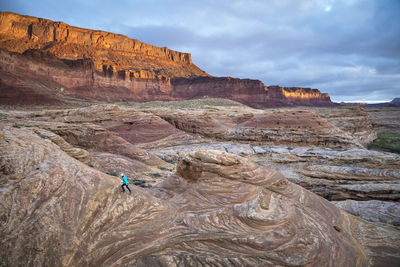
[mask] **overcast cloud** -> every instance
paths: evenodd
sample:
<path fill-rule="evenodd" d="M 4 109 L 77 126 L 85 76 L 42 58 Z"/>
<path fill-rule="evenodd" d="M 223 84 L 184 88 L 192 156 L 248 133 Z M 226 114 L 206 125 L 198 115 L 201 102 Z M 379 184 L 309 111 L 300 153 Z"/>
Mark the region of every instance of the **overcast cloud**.
<path fill-rule="evenodd" d="M 176 0 L 118 1 L 82 0 L 66 1 L 2 0 L 0 6 L 1 10 L 62 21 L 75 26 L 121 33 L 135 39 L 158 46 L 166 46 L 171 49 L 191 53 L 193 62 L 211 75 L 258 79 L 269 85 L 296 86 L 317 88 L 330 94 L 333 101 L 365 101 L 390 100 L 400 95 L 400 0 L 243 0 L 212 0 L 182 1 Z"/>

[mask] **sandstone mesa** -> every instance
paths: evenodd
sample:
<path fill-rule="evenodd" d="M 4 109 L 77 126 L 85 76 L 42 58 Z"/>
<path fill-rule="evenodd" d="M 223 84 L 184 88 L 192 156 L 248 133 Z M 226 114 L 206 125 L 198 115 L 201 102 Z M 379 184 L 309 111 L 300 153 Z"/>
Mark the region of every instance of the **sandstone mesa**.
<path fill-rule="evenodd" d="M 323 106 L 333 106 L 329 96 L 316 89 L 273 86 L 265 86 L 261 81 L 226 77 L 213 77 L 201 70 L 192 62 L 190 54 L 173 51 L 165 47 L 160 48 L 117 34 L 74 27 L 64 23 L 6 12 L 0 12 L 0 54 L 1 104 L 32 104 L 59 103 L 67 97 L 85 98 L 112 101 L 141 101 L 194 99 L 206 97 L 215 97 L 231 99 L 255 107 L 266 107 L 300 105 Z M 22 100 L 22 96 L 29 96 L 29 100 Z"/>

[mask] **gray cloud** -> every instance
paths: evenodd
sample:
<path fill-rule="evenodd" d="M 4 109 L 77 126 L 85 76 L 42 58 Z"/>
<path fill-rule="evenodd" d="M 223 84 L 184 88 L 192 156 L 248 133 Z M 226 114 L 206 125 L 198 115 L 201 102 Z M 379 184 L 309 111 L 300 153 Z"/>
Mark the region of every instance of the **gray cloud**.
<path fill-rule="evenodd" d="M 173 0 L 155 1 L 96 1 L 92 0 L 80 1 L 38 1 L 14 0 L 1 3 L 0 9 L 62 21 L 80 27 L 100 29 L 123 34 L 157 46 L 167 46 L 172 49 L 192 53 L 193 62 L 212 75 L 259 79 L 266 84 L 280 84 L 286 86 L 300 86 L 317 88 L 330 94 L 335 101 L 343 101 L 391 99 L 400 95 L 400 26 L 400 0 L 272 0 L 268 1 L 248 0 L 211 0 L 187 1 Z"/>

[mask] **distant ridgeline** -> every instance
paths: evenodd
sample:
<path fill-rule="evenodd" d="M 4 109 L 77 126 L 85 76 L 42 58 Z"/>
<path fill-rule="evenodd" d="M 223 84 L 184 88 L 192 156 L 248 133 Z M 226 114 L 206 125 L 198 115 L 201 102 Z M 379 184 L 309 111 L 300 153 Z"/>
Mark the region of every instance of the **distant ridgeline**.
<path fill-rule="evenodd" d="M 261 81 L 226 77 L 212 77 L 192 63 L 190 54 L 171 50 L 166 47 L 156 47 L 122 35 L 107 32 L 74 27 L 64 23 L 6 12 L 0 12 L 0 104 L 18 104 L 55 103 L 68 96 L 80 98 L 114 101 L 134 101 L 175 100 L 214 97 L 228 98 L 255 107 L 269 107 L 299 105 L 326 106 L 333 105 L 329 96 L 315 89 L 293 87 L 265 86 Z M 23 96 L 29 96 L 30 100 L 23 100 Z"/>

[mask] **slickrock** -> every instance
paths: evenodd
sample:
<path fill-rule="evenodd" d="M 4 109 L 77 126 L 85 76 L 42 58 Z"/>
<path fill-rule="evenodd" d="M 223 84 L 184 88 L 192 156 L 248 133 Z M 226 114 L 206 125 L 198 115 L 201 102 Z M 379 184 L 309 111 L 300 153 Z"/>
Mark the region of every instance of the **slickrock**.
<path fill-rule="evenodd" d="M 69 123 L 41 123 L 40 127 L 51 131 L 61 136 L 68 142 L 73 145 L 82 147 L 96 151 L 114 153 L 126 156 L 146 163 L 150 165 L 155 165 L 162 164 L 162 161 L 154 155 L 144 150 L 137 147 L 116 134 L 116 133 L 109 131 L 102 126 L 90 123 L 75 124 Z"/>
<path fill-rule="evenodd" d="M 175 162 L 182 156 L 189 152 L 208 149 L 230 152 L 250 158 L 261 165 L 268 166 L 283 173 L 289 180 L 306 188 L 330 200 L 342 200 L 351 199 L 364 201 L 374 199 L 388 201 L 400 201 L 400 157 L 396 154 L 377 152 L 359 148 L 345 149 L 338 150 L 320 147 L 296 147 L 244 144 L 239 144 L 223 142 L 209 142 L 211 143 L 189 144 L 177 146 L 154 148 L 147 150 L 168 162 Z"/>
<path fill-rule="evenodd" d="M 132 106 L 101 105 L 65 110 L 53 110 L 33 112 L 8 112 L 9 119 L 17 125 L 33 126 L 51 131 L 73 146 L 87 149 L 94 158 L 92 165 L 105 172 L 113 172 L 122 167 L 135 175 L 137 179 L 149 181 L 153 185 L 161 180 L 160 176 L 167 175 L 171 167 L 169 163 L 175 164 L 181 156 L 193 151 L 212 149 L 229 152 L 250 158 L 261 165 L 268 166 L 283 173 L 288 179 L 330 200 L 339 201 L 349 199 L 364 201 L 368 200 L 399 201 L 400 192 L 397 188 L 400 183 L 400 157 L 395 154 L 367 150 L 360 145 L 351 130 L 340 129 L 329 122 L 328 109 L 321 112 L 327 119 L 322 118 L 315 114 L 318 110 L 288 109 L 257 110 L 240 105 L 208 106 L 200 103 L 209 103 L 204 100 L 197 104 L 193 101 L 176 103 L 181 106 L 175 109 L 173 103 L 159 103 L 139 104 Z M 339 121 L 341 114 L 346 118 L 350 116 L 347 108 L 332 112 L 333 121 Z M 137 161 L 150 167 L 141 169 Z M 356 108 L 354 115 L 360 112 Z"/>
<path fill-rule="evenodd" d="M 344 201 L 332 202 L 337 206 L 346 211 L 354 215 L 360 216 L 362 218 L 369 221 L 382 222 L 391 224 L 396 226 L 400 226 L 400 203 L 393 202 L 377 201 L 378 200 L 362 201 L 346 200 Z"/>
<path fill-rule="evenodd" d="M 394 108 L 365 108 L 366 113 L 367 112 L 371 119 L 373 127 L 379 132 L 382 133 L 389 133 L 400 134 L 400 108 L 396 108 L 392 107 Z"/>
<path fill-rule="evenodd" d="M 229 265 L 252 266 L 379 266 L 382 262 L 387 266 L 395 266 L 399 261 L 399 232 L 394 229 L 365 222 L 342 211 L 327 201 L 288 181 L 279 173 L 266 167 L 262 167 L 242 157 L 219 151 L 198 151 L 185 156 L 178 164 L 176 174 L 168 177 L 158 188 L 148 190 L 132 187 L 132 193 L 121 193 L 119 179 L 102 173 L 70 157 L 51 141 L 41 138 L 29 128 L 6 127 L 1 130 L 0 151 L 2 156 L 1 169 L 1 212 L 0 229 L 2 240 L 0 246 L 1 266 L 13 265 L 84 266 L 119 266 L 124 265 L 145 266 Z"/>
<path fill-rule="evenodd" d="M 43 138 L 47 138 L 57 145 L 65 152 L 74 158 L 82 162 L 87 164 L 91 162 L 92 160 L 91 156 L 90 155 L 86 150 L 76 147 L 74 147 L 63 139 L 63 138 L 57 135 L 52 132 L 41 129 L 35 129 L 35 131 L 39 136 Z"/>
<path fill-rule="evenodd" d="M 27 128 L 10 128 L 0 131 L 4 139 L 0 141 L 1 165 L 1 209 L 0 231 L 2 238 L 0 257 L 2 266 L 24 265 L 45 266 L 73 266 L 98 265 L 113 257 L 122 258 L 123 247 L 130 243 L 142 247 L 136 242 L 124 236 L 136 227 L 138 237 L 142 229 L 146 229 L 149 221 L 161 226 L 169 214 L 164 214 L 162 219 L 158 216 L 167 208 L 161 202 L 140 189 L 134 189 L 131 195 L 121 195 L 118 178 L 106 175 L 70 157 L 56 145 L 42 138 Z M 20 177 L 17 181 L 8 178 L 18 173 Z M 141 242 L 149 239 L 142 236 Z"/>
<path fill-rule="evenodd" d="M 361 144 L 365 146 L 372 142 L 377 136 L 377 132 L 376 128 L 373 124 L 369 112 L 367 112 L 368 109 L 356 106 L 342 106 L 334 109 L 330 108 L 319 108 L 311 109 L 317 114 L 322 117 L 326 119 L 339 128 L 343 130 L 352 134 L 357 140 Z"/>
<path fill-rule="evenodd" d="M 361 146 L 354 137 L 336 127 L 326 120 L 313 113 L 306 110 L 288 110 L 284 109 L 257 111 L 253 109 L 245 108 L 226 108 L 220 107 L 215 109 L 195 110 L 188 112 L 186 110 L 154 109 L 149 111 L 169 122 L 177 128 L 185 132 L 199 134 L 205 137 L 229 141 L 254 142 L 258 142 L 274 144 L 291 144 L 312 145 L 334 147 L 338 146 L 349 147 L 354 147 Z"/>

